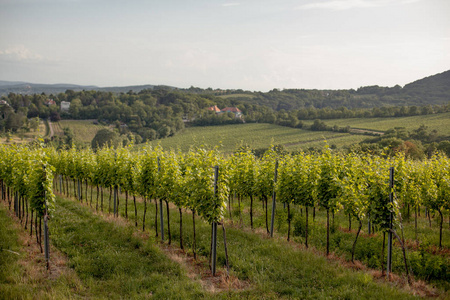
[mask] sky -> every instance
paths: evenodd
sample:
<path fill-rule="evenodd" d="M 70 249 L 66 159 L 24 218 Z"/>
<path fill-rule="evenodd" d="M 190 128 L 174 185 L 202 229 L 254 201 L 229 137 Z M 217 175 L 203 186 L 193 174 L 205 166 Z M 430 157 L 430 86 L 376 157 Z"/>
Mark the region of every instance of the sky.
<path fill-rule="evenodd" d="M 173 86 L 183 88 L 194 87 L 265 91 L 288 88 L 323 89 L 356 89 L 362 86 L 376 85 L 385 86 L 403 85 L 450 69 L 450 0 L 179 0 L 0 0 L 0 80 L 51 84 L 66 83 L 104 87 L 148 84 Z"/>

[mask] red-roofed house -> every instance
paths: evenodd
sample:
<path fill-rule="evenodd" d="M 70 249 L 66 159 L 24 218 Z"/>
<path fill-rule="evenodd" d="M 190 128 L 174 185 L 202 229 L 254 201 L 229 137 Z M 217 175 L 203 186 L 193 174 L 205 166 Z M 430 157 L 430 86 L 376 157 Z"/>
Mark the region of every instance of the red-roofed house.
<path fill-rule="evenodd" d="M 47 106 L 53 105 L 56 105 L 55 101 L 52 99 L 47 100 L 45 103 Z"/>
<path fill-rule="evenodd" d="M 230 113 L 234 114 L 235 118 L 242 118 L 242 111 L 236 107 L 228 107 L 224 108 L 221 110 L 216 106 L 218 105 L 215 105 L 206 109 L 213 111 L 217 114 Z"/>
<path fill-rule="evenodd" d="M 216 106 L 218 105 L 214 105 L 214 106 L 207 108 L 208 110 L 213 111 L 217 113 L 219 113 L 222 111 Z"/>
<path fill-rule="evenodd" d="M 236 107 L 227 107 L 221 110 L 222 113 L 227 113 L 229 112 L 234 114 L 236 118 L 241 118 L 242 116 L 242 111 Z"/>

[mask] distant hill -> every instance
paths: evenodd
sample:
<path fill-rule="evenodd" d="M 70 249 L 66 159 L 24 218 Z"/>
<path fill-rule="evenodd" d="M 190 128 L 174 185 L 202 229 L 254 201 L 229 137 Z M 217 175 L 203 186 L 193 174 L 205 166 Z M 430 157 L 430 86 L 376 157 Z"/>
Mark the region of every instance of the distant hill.
<path fill-rule="evenodd" d="M 16 82 L 0 81 L 0 95 L 5 95 L 11 93 L 28 95 L 45 93 L 46 94 L 56 94 L 64 92 L 67 90 L 81 91 L 84 90 L 95 90 L 99 88 L 95 86 L 84 86 L 69 84 L 39 84 L 24 82 Z"/>
<path fill-rule="evenodd" d="M 85 90 L 87 91 L 91 90 L 112 92 L 115 93 L 125 93 L 131 91 L 137 93 L 145 89 L 151 89 L 155 88 L 155 85 L 138 85 L 134 86 L 114 87 L 100 87 L 92 85 L 87 86 L 70 84 L 36 84 L 34 83 L 22 82 L 0 81 L 0 95 L 6 95 L 10 93 L 28 95 L 45 93 L 46 94 L 54 94 L 63 93 L 67 90 L 72 90 L 76 92 Z M 165 88 L 171 88 L 170 86 Z"/>
<path fill-rule="evenodd" d="M 445 72 L 421 79 L 408 84 L 403 87 L 397 85 L 393 87 L 383 87 L 378 85 L 361 87 L 356 90 L 352 89 L 346 90 L 285 89 L 281 90 L 275 89 L 265 93 L 238 90 L 214 91 L 217 96 L 245 103 L 268 106 L 277 111 L 286 110 L 286 111 L 311 107 L 320 108 L 327 108 L 339 109 L 343 107 L 350 108 L 367 108 L 397 106 L 415 106 L 438 105 L 448 104 L 450 100 L 450 70 Z M 206 89 L 200 93 L 209 93 Z"/>
<path fill-rule="evenodd" d="M 15 85 L 25 84 L 25 82 L 17 82 L 5 81 L 1 81 L 0 79 L 0 87 L 4 86 L 8 86 Z"/>
<path fill-rule="evenodd" d="M 411 96 L 416 97 L 422 97 L 426 99 L 439 98 L 445 98 L 450 102 L 450 70 L 444 72 L 415 81 L 404 86 L 402 92 Z"/>
<path fill-rule="evenodd" d="M 176 89 L 183 93 L 213 96 L 218 96 L 236 103 L 231 106 L 240 103 L 266 106 L 276 111 L 301 109 L 310 107 L 321 108 L 329 107 L 335 109 L 345 107 L 350 109 L 359 108 L 369 108 L 389 106 L 419 106 L 447 104 L 450 100 L 450 70 L 415 81 L 404 86 L 384 87 L 378 85 L 361 87 L 357 89 L 337 90 L 286 89 L 282 90 L 274 89 L 268 92 L 247 91 L 239 90 L 204 89 L 198 88 L 180 89 L 168 86 L 143 85 L 116 87 L 107 87 L 87 86 L 68 84 L 38 84 L 23 82 L 16 82 L 0 81 L 0 96 L 12 93 L 26 95 L 46 93 L 55 95 L 69 90 L 78 91 L 88 91 L 92 90 L 116 93 L 126 93 L 130 92 L 138 93 L 143 90 Z"/>

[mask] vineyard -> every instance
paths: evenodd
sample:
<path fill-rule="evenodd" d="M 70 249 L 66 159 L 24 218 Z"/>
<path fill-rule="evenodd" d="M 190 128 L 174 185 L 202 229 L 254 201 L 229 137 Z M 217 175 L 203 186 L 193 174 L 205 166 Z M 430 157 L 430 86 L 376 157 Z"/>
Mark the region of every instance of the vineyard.
<path fill-rule="evenodd" d="M 346 133 L 329 132 L 325 131 L 320 133 L 296 128 L 290 128 L 272 124 L 256 123 L 248 123 L 246 124 L 215 126 L 195 127 L 190 127 L 186 128 L 179 134 L 169 137 L 152 141 L 148 143 L 154 147 L 159 145 L 166 149 L 179 149 L 184 152 L 187 152 L 191 146 L 200 147 L 204 147 L 214 145 L 220 145 L 220 151 L 226 153 L 231 153 L 241 146 L 248 146 L 254 149 L 270 147 L 271 143 L 275 145 L 283 145 L 288 151 L 293 151 L 315 147 L 322 148 L 325 144 L 325 139 L 331 144 L 341 147 L 358 143 L 368 137 L 359 135 L 353 135 Z"/>
<path fill-rule="evenodd" d="M 138 152 L 125 148 L 114 149 L 104 148 L 95 153 L 90 149 L 57 151 L 40 147 L 1 146 L 0 173 L 2 198 L 26 227 L 35 234 L 37 242 L 42 245 L 41 224 L 44 220 L 44 249 L 47 238 L 46 227 L 55 211 L 55 194 L 73 197 L 96 211 L 123 217 L 145 232 L 153 232 L 158 239 L 170 245 L 174 244 L 194 257 L 208 257 L 212 275 L 221 270 L 240 279 L 248 279 L 249 275 L 239 264 L 240 256 L 232 251 L 235 242 L 225 228 L 257 231 L 268 237 L 281 238 L 306 248 L 318 249 L 328 256 L 334 253 L 353 263 L 359 261 L 389 277 L 390 273 L 401 274 L 410 282 L 414 278 L 426 280 L 447 291 L 450 280 L 449 248 L 450 244 L 450 160 L 440 154 L 423 161 L 408 160 L 401 156 L 383 158 L 374 156 L 335 153 L 328 149 L 319 154 L 280 155 L 270 150 L 259 160 L 250 152 L 244 151 L 225 157 L 217 150 L 195 149 L 182 153 L 149 146 Z M 204 232 L 209 225 L 209 236 Z"/>

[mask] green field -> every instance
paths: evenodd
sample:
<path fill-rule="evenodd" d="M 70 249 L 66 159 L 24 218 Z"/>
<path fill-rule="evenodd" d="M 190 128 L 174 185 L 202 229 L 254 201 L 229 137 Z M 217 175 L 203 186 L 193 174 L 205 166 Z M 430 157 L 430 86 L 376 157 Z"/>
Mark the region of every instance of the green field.
<path fill-rule="evenodd" d="M 221 95 L 217 97 L 224 98 L 238 98 L 236 97 L 243 98 L 252 98 L 255 96 L 251 94 L 240 93 L 242 94 L 235 94 Z"/>
<path fill-rule="evenodd" d="M 318 132 L 279 126 L 271 124 L 258 124 L 253 123 L 247 124 L 201 127 L 191 127 L 177 133 L 175 136 L 160 140 L 152 141 L 151 145 L 155 146 L 159 144 L 166 149 L 180 149 L 184 151 L 188 150 L 190 146 L 218 146 L 224 152 L 231 152 L 240 146 L 247 145 L 254 149 L 259 148 L 266 148 L 273 144 L 283 144 L 288 151 L 303 150 L 313 147 L 319 148 L 325 146 L 325 139 L 329 145 L 334 145 L 338 147 L 342 147 L 358 143 L 365 139 L 369 136 L 352 134 L 323 131 Z M 392 128 L 399 127 L 404 127 L 409 131 L 416 129 L 422 124 L 427 126 L 429 130 L 437 130 L 439 135 L 450 135 L 450 113 L 438 114 L 411 117 L 391 118 L 360 118 L 325 120 L 326 125 L 332 126 L 337 125 L 341 127 L 349 126 L 356 129 L 365 129 L 375 131 L 385 131 Z M 311 125 L 313 121 L 303 121 L 307 125 Z"/>
<path fill-rule="evenodd" d="M 61 133 L 63 128 L 67 127 L 71 129 L 74 135 L 75 142 L 86 143 L 91 143 L 91 142 L 98 130 L 105 128 L 105 125 L 97 125 L 93 124 L 93 120 L 60 120 L 59 125 L 55 125 L 58 123 L 53 123 L 55 127 L 55 134 Z"/>
<path fill-rule="evenodd" d="M 340 127 L 350 126 L 351 128 L 364 129 L 379 131 L 385 131 L 397 127 L 404 127 L 409 131 L 416 129 L 421 125 L 426 125 L 429 130 L 436 130 L 441 135 L 450 135 L 450 113 L 444 113 L 440 114 L 436 114 L 419 116 L 388 118 L 363 118 L 339 119 L 323 120 L 329 126 L 337 125 Z M 310 125 L 314 122 L 311 120 L 303 121 L 306 125 Z"/>
<path fill-rule="evenodd" d="M 271 145 L 282 144 L 290 151 L 302 149 L 306 149 L 310 147 L 321 147 L 325 145 L 325 140 L 331 145 L 341 146 L 358 142 L 364 139 L 366 136 L 352 135 L 345 133 L 325 132 L 316 132 L 286 127 L 270 124 L 258 124 L 252 123 L 246 124 L 201 127 L 194 127 L 188 128 L 179 133 L 174 136 L 165 139 L 152 141 L 151 145 L 155 146 L 159 144 L 165 149 L 180 149 L 184 151 L 188 150 L 190 146 L 219 146 L 219 149 L 224 152 L 231 152 L 241 146 L 248 145 L 253 149 L 260 148 L 266 148 Z"/>
<path fill-rule="evenodd" d="M 179 149 L 186 152 L 191 146 L 205 146 L 210 147 L 219 146 L 221 151 L 229 153 L 241 146 L 247 145 L 254 149 L 265 148 L 278 144 L 284 145 L 288 151 L 305 150 L 311 147 L 322 148 L 325 144 L 325 139 L 330 146 L 342 147 L 358 143 L 364 140 L 368 136 L 324 131 L 318 132 L 292 128 L 263 123 L 250 123 L 246 124 L 200 127 L 191 127 L 178 132 L 173 137 L 152 141 L 151 145 L 155 146 L 159 144 L 166 149 Z M 340 127 L 350 126 L 351 128 L 378 131 L 384 131 L 397 127 L 405 127 L 409 132 L 424 124 L 431 130 L 437 130 L 439 135 L 450 135 L 450 113 L 419 116 L 395 118 L 360 118 L 324 120 L 325 124 L 332 126 L 336 125 Z M 77 142 L 89 144 L 98 130 L 106 127 L 102 125 L 94 125 L 91 120 L 62 120 L 58 123 L 54 123 L 55 134 L 62 134 L 62 128 L 67 127 L 71 128 Z M 302 121 L 307 125 L 311 125 L 313 120 Z"/>

